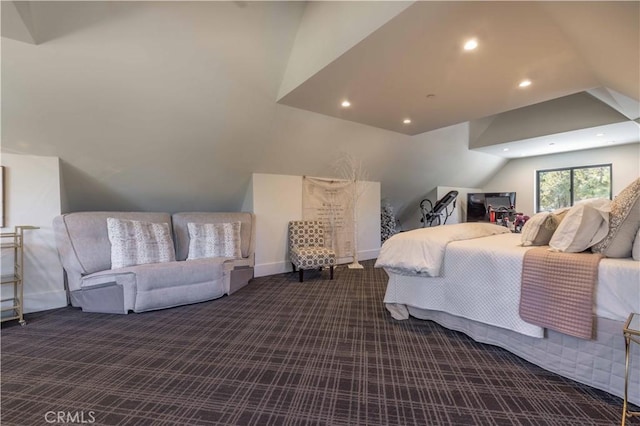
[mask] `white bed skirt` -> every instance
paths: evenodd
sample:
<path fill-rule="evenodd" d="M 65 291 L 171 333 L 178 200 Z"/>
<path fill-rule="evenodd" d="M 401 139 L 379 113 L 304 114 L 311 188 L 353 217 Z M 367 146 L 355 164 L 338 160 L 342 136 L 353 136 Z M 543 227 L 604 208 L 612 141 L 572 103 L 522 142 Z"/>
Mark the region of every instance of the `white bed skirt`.
<path fill-rule="evenodd" d="M 501 347 L 540 367 L 576 381 L 613 394 L 621 398 L 624 396 L 625 352 L 624 338 L 622 332 L 624 322 L 603 318 L 596 318 L 596 340 L 585 340 L 545 329 L 545 338 L 535 338 L 498 327 L 488 325 L 449 314 L 440 311 L 426 310 L 398 304 L 387 304 L 387 308 L 394 318 L 406 311 L 412 316 L 424 320 L 431 320 L 447 328 L 465 333 L 476 341 Z M 632 404 L 640 405 L 640 345 L 631 343 L 630 378 L 628 389 L 628 399 Z"/>

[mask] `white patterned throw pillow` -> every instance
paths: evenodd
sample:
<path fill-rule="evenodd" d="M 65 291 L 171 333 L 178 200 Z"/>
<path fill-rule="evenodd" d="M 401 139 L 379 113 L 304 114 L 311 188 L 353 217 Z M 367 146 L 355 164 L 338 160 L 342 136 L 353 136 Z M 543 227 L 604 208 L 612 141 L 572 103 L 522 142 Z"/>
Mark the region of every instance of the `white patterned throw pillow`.
<path fill-rule="evenodd" d="M 601 253 L 607 257 L 614 258 L 626 258 L 632 256 L 632 248 L 635 236 L 640 226 L 640 178 L 638 178 L 631 183 L 615 197 L 611 205 L 611 209 L 609 227 L 609 231 L 605 238 L 600 242 L 592 247 L 593 252 Z"/>
<path fill-rule="evenodd" d="M 175 261 L 175 252 L 170 229 L 168 223 L 154 223 L 113 218 L 107 218 L 107 224 L 108 236 L 111 243 L 111 268 L 116 269 L 134 265 Z"/>
<path fill-rule="evenodd" d="M 188 256 L 187 260 L 216 257 L 238 258 L 242 258 L 241 249 L 241 221 L 227 223 L 188 223 L 187 225 L 190 238 Z"/>

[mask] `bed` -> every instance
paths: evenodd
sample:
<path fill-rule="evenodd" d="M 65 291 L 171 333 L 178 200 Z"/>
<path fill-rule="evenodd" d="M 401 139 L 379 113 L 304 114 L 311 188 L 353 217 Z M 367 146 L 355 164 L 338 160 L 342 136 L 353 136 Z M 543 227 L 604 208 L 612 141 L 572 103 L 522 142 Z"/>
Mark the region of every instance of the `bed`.
<path fill-rule="evenodd" d="M 620 397 L 624 395 L 625 350 L 622 328 L 630 312 L 640 312 L 640 263 L 630 258 L 603 258 L 596 264 L 598 277 L 593 292 L 593 314 L 595 318 L 592 338 L 579 338 L 524 321 L 519 314 L 523 258 L 534 246 L 522 246 L 521 235 L 509 232 L 506 228 L 490 224 L 456 224 L 416 230 L 399 234 L 386 241 L 375 266 L 384 268 L 389 277 L 384 302 L 393 319 L 402 320 L 411 317 L 433 321 L 445 327 L 463 332 L 477 341 L 501 347 L 545 369 Z M 628 399 L 636 405 L 640 404 L 640 345 L 632 345 L 632 360 Z"/>

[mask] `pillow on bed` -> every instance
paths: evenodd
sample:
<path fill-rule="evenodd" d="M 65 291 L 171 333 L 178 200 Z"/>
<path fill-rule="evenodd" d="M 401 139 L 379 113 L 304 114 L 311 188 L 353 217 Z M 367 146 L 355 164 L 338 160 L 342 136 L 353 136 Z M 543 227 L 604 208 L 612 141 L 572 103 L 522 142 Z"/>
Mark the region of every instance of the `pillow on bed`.
<path fill-rule="evenodd" d="M 241 221 L 227 223 L 187 223 L 190 241 L 187 260 L 216 257 L 242 258 L 241 249 Z"/>
<path fill-rule="evenodd" d="M 640 261 L 640 229 L 639 229 L 635 237 L 632 249 L 632 258 L 637 261 Z"/>
<path fill-rule="evenodd" d="M 611 201 L 607 199 L 601 198 L 581 201 L 571 207 L 551 238 L 549 244 L 551 251 L 566 252 L 582 252 L 601 240 L 607 235 L 608 229 L 608 218 L 610 209 Z"/>
<path fill-rule="evenodd" d="M 107 218 L 107 227 L 108 235 L 111 245 L 111 269 L 116 269 L 134 265 L 175 261 L 175 252 L 170 229 L 168 223 L 154 223 L 113 218 Z"/>
<path fill-rule="evenodd" d="M 521 241 L 523 246 L 537 246 L 548 245 L 555 231 L 564 218 L 569 209 L 565 208 L 563 209 L 559 209 L 553 212 L 541 212 L 536 214 L 525 223 L 521 231 L 522 236 Z"/>
<path fill-rule="evenodd" d="M 636 234 L 640 226 L 640 178 L 638 178 L 617 195 L 611 204 L 611 209 L 609 227 L 608 233 L 602 241 L 592 247 L 592 252 L 603 253 L 606 257 L 619 258 L 624 258 L 632 256 L 632 248 Z"/>
<path fill-rule="evenodd" d="M 523 246 L 534 246 L 547 245 L 551 238 L 555 229 L 548 229 L 544 226 L 547 219 L 551 216 L 552 212 L 541 212 L 532 216 L 523 226 L 521 232 L 521 241 Z"/>

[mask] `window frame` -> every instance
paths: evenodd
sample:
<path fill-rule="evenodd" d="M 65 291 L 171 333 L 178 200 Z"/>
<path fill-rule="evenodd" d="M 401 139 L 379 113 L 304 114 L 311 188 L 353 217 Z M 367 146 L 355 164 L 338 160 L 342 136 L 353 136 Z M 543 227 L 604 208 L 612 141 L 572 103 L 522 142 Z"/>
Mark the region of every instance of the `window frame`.
<path fill-rule="evenodd" d="M 612 199 L 612 191 L 613 169 L 612 163 L 599 164 L 582 166 L 577 166 L 557 168 L 536 170 L 536 190 L 535 188 L 536 196 L 536 213 L 541 212 L 540 207 L 540 178 L 542 173 L 551 172 L 559 172 L 569 170 L 570 174 L 570 185 L 569 189 L 570 199 L 570 206 L 574 206 L 574 174 L 575 170 L 583 169 L 608 167 L 609 171 L 609 199 Z"/>

